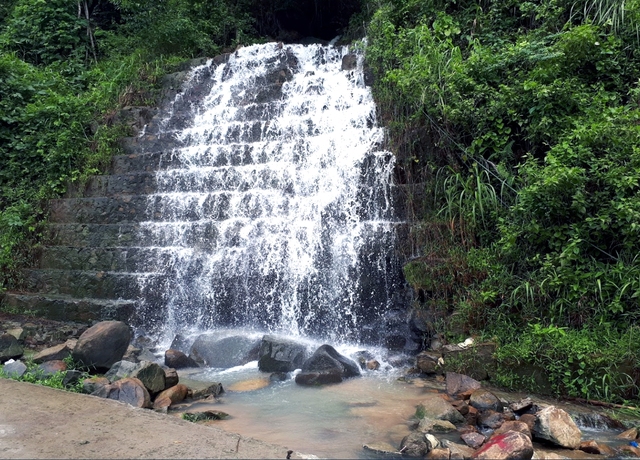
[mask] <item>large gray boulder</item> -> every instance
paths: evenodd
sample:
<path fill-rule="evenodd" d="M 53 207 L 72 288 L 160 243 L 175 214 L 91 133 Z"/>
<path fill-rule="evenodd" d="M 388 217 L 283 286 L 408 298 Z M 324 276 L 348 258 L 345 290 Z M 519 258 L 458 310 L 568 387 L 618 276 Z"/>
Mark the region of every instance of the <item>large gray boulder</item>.
<path fill-rule="evenodd" d="M 120 321 L 103 321 L 86 330 L 80 337 L 73 351 L 72 355 L 73 359 L 87 367 L 102 370 L 108 369 L 115 363 L 121 360 L 129 345 L 131 340 L 131 332 L 128 326 L 124 323 Z"/>
<path fill-rule="evenodd" d="M 503 405 L 499 399 L 492 393 L 486 389 L 480 388 L 473 391 L 470 396 L 469 405 L 476 408 L 479 411 L 488 411 L 503 412 Z"/>
<path fill-rule="evenodd" d="M 11 359 L 16 359 L 22 356 L 24 352 L 23 348 L 18 341 L 12 334 L 4 334 L 0 335 L 0 363 L 3 363 Z"/>
<path fill-rule="evenodd" d="M 244 336 L 233 336 L 221 338 L 216 334 L 204 334 L 197 337 L 191 348 L 189 357 L 199 364 L 214 368 L 229 368 L 246 364 L 251 361 L 257 360 L 260 343 L 260 339 L 255 339 Z"/>
<path fill-rule="evenodd" d="M 34 363 L 39 364 L 48 361 L 63 360 L 71 355 L 74 348 L 78 341 L 70 340 L 65 343 L 46 348 L 35 354 L 33 358 Z"/>
<path fill-rule="evenodd" d="M 303 385 L 319 385 L 331 383 L 338 383 L 347 378 L 359 376 L 360 372 L 359 366 L 352 360 L 342 355 L 329 345 L 325 344 L 318 348 L 314 354 L 302 364 L 301 372 L 297 374 L 295 379 L 296 383 Z"/>
<path fill-rule="evenodd" d="M 165 371 L 162 367 L 155 363 L 147 361 L 142 361 L 138 363 L 123 360 L 114 364 L 105 375 L 111 383 L 130 377 L 140 380 L 148 391 L 152 394 L 160 392 L 164 390 L 166 386 L 166 376 Z"/>
<path fill-rule="evenodd" d="M 301 368 L 308 356 L 305 346 L 297 342 L 268 335 L 265 335 L 262 339 L 259 352 L 259 357 L 258 366 L 261 371 L 266 372 L 289 372 Z"/>
<path fill-rule="evenodd" d="M 138 363 L 122 360 L 114 363 L 108 371 L 103 375 L 112 383 L 118 380 L 128 377 L 132 377 L 134 373 L 138 368 Z"/>
<path fill-rule="evenodd" d="M 561 447 L 576 449 L 579 447 L 581 440 L 581 432 L 567 412 L 554 406 L 550 406 L 536 413 L 537 418 L 534 426 L 532 432 L 534 439 L 543 439 Z"/>

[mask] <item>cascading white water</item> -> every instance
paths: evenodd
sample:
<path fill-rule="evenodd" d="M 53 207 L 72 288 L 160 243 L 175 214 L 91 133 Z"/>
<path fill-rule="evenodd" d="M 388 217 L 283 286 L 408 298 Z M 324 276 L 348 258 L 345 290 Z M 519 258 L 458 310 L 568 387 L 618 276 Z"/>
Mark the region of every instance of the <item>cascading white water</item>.
<path fill-rule="evenodd" d="M 190 126 L 173 133 L 181 145 L 172 151 L 179 166 L 157 171 L 157 192 L 149 197 L 150 220 L 141 224 L 142 233 L 161 243 L 155 265 L 165 273 L 163 307 L 147 305 L 147 309 L 162 310 L 166 335 L 189 328 L 208 329 L 218 326 L 235 326 L 299 335 L 323 336 L 335 340 L 369 340 L 378 334 L 382 316 L 390 305 L 394 281 L 395 222 L 391 194 L 393 156 L 382 148 L 384 131 L 376 125 L 374 101 L 364 81 L 361 56 L 355 69 L 342 70 L 342 59 L 348 52 L 347 48 L 273 44 L 240 48 L 223 64 L 208 63 L 192 71 L 190 85 L 201 84 L 204 71 L 210 92 L 194 105 Z"/>

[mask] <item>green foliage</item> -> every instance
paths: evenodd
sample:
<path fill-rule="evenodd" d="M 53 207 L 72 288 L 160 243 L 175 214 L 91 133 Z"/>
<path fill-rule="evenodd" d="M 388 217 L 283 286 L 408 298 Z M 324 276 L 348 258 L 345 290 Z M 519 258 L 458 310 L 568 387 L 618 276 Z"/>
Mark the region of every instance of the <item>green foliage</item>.
<path fill-rule="evenodd" d="M 427 239 L 421 240 L 420 255 L 405 267 L 406 278 L 415 289 L 432 292 L 422 299 L 426 309 L 444 299 L 454 311 L 449 324 L 462 321 L 463 330 L 494 333 L 501 341 L 506 356 L 547 367 L 557 393 L 603 397 L 638 396 L 632 383 L 633 366 L 624 373 L 615 367 L 628 356 L 625 345 L 640 314 L 640 157 L 637 150 L 640 143 L 640 56 L 637 51 L 640 2 L 542 0 L 538 2 L 480 2 L 391 0 L 382 4 L 373 16 L 368 31 L 367 60 L 378 76 L 373 90 L 385 123 L 389 126 L 393 148 L 397 153 L 401 181 L 426 184 L 433 202 L 411 207 L 422 211 L 418 228 L 428 228 L 445 219 L 450 237 L 438 236 L 439 248 Z M 425 262 L 434 260 L 434 253 L 454 267 L 455 276 L 439 276 L 443 269 Z M 464 263 L 448 256 L 456 251 L 452 244 L 467 249 Z M 527 381 L 502 373 L 502 382 Z M 571 357 L 566 366 L 563 356 Z"/>
<path fill-rule="evenodd" d="M 50 375 L 45 375 L 41 369 L 31 360 L 29 359 L 24 362 L 28 370 L 19 378 L 14 375 L 7 375 L 3 368 L 0 368 L 0 378 L 10 378 L 19 381 L 37 384 L 57 389 L 80 393 L 83 391 L 82 381 L 91 376 L 85 371 L 77 383 L 70 385 L 64 385 L 65 372 L 60 371 Z M 67 370 L 73 370 L 77 368 L 76 364 L 70 357 L 64 360 L 67 365 Z"/>

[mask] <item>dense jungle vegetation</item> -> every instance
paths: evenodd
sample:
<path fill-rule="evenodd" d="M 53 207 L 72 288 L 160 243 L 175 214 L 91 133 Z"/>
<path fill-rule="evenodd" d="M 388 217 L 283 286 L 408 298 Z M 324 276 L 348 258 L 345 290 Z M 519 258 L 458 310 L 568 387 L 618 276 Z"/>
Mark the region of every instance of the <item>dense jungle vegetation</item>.
<path fill-rule="evenodd" d="M 4 0 L 0 7 L 0 287 L 10 288 L 19 285 L 18 267 L 28 262 L 30 248 L 39 241 L 45 216 L 44 201 L 65 192 L 67 186 L 105 168 L 116 149 L 116 139 L 129 133 L 112 120 L 120 107 L 155 103 L 158 79 L 186 58 L 213 54 L 255 42 L 315 35 L 327 39 L 339 29 L 350 39 L 366 37 L 367 62 L 376 76 L 374 88 L 382 123 L 389 127 L 391 148 L 397 155 L 397 180 L 406 192 L 413 227 L 405 275 L 417 294 L 417 303 L 432 316 L 435 332 L 454 340 L 473 333 L 499 342 L 497 384 L 534 389 L 540 384 L 522 369 L 543 368 L 552 390 L 559 394 L 623 402 L 638 397 L 640 371 L 640 149 L 640 0 L 305 0 Z"/>

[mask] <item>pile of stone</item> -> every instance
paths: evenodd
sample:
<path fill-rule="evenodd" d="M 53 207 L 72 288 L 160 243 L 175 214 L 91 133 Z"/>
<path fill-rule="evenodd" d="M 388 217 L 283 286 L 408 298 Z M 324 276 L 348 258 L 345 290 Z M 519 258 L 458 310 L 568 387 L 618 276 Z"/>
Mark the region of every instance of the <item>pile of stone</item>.
<path fill-rule="evenodd" d="M 587 453 L 613 456 L 621 454 L 605 444 L 591 440 L 583 441 L 581 432 L 567 412 L 555 406 L 539 407 L 528 398 L 510 404 L 504 402 L 474 379 L 465 375 L 450 372 L 446 374 L 446 393 L 428 393 L 416 410 L 415 429 L 403 439 L 399 447 L 377 444 L 365 445 L 364 448 L 382 453 L 400 453 L 409 457 L 423 457 L 433 459 L 490 459 L 529 460 L 535 455 L 532 440 L 553 448 L 580 450 L 582 456 Z M 457 436 L 460 442 L 454 441 Z"/>
<path fill-rule="evenodd" d="M 83 390 L 91 395 L 120 401 L 137 407 L 163 410 L 188 398 L 193 400 L 217 397 L 224 391 L 220 383 L 215 383 L 202 390 L 194 391 L 179 383 L 179 379 L 176 369 L 166 365 L 162 366 L 153 361 L 155 357 L 147 350 L 142 350 L 131 346 L 132 335 L 130 329 L 125 323 L 117 321 L 104 321 L 96 324 L 83 332 L 77 340 L 71 339 L 63 343 L 43 350 L 33 356 L 33 361 L 39 365 L 38 374 L 44 376 L 52 375 L 57 372 L 65 372 L 64 385 L 77 384 L 83 373 L 77 370 L 68 370 L 64 360 L 69 357 L 85 368 L 96 373 L 105 373 L 103 377 L 86 378 L 82 383 Z M 0 337 L 0 353 L 5 357 L 4 362 L 11 361 L 4 365 L 3 370 L 8 376 L 20 378 L 28 369 L 23 362 L 14 360 L 23 356 L 23 348 L 13 335 L 5 334 Z M 175 363 L 177 367 L 189 367 L 197 364 L 179 353 L 172 353 L 170 349 L 165 355 L 165 363 Z M 4 347 L 2 339 L 7 342 Z"/>

